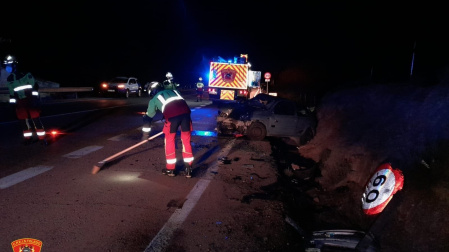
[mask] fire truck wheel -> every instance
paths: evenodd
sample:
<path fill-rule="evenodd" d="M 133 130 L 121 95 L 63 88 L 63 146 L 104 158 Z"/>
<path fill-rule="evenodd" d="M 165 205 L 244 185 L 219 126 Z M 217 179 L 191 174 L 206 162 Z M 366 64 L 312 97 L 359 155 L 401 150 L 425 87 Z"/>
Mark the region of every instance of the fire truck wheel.
<path fill-rule="evenodd" d="M 256 141 L 262 140 L 266 137 L 266 133 L 267 133 L 265 125 L 259 122 L 253 122 L 249 127 L 247 133 L 249 139 L 254 140 L 258 140 Z"/>

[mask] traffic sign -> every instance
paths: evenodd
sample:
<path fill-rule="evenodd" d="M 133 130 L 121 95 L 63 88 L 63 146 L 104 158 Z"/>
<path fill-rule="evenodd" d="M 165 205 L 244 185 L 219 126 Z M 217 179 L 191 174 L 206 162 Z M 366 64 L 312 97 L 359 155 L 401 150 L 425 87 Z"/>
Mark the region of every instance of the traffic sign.
<path fill-rule="evenodd" d="M 267 72 L 264 74 L 264 78 L 266 79 L 270 79 L 271 77 L 271 73 Z"/>
<path fill-rule="evenodd" d="M 364 213 L 368 215 L 372 215 L 380 213 L 386 206 L 392 198 L 394 194 L 398 191 L 402 189 L 404 181 L 404 177 L 401 171 L 397 169 L 393 169 L 389 163 L 384 163 L 377 168 L 368 183 L 362 197 L 362 206 Z"/>

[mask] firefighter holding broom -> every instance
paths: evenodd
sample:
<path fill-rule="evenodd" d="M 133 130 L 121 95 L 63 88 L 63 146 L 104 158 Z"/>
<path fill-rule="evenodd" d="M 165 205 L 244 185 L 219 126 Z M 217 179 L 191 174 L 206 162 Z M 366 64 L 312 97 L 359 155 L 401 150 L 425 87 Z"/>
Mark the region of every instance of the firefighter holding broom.
<path fill-rule="evenodd" d="M 181 129 L 182 153 L 183 160 L 185 164 L 185 173 L 187 178 L 191 178 L 192 164 L 194 159 L 192 151 L 191 140 L 192 123 L 191 118 L 191 111 L 186 102 L 177 90 L 164 89 L 162 85 L 158 83 L 154 83 L 151 87 L 151 94 L 152 96 L 149 102 L 147 110 L 143 118 L 145 125 L 143 128 L 149 131 L 149 127 L 159 110 L 162 113 L 164 120 L 163 132 L 165 136 L 165 146 L 166 168 L 162 170 L 162 173 L 171 177 L 175 176 L 176 156 L 175 140 L 176 134 L 179 128 Z"/>

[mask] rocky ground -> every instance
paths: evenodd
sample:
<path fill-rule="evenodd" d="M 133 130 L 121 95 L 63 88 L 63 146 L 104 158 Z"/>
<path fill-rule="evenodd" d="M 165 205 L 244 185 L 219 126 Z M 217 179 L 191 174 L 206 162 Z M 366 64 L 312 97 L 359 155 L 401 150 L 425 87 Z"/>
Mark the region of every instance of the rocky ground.
<path fill-rule="evenodd" d="M 365 87 L 351 88 L 328 94 L 323 97 L 316 109 L 318 124 L 316 136 L 308 143 L 298 147 L 276 138 L 253 142 L 242 140 L 240 148 L 250 148 L 256 153 L 271 153 L 265 157 L 252 168 L 238 169 L 236 165 L 246 163 L 237 152 L 229 156 L 231 163 L 224 166 L 220 177 L 224 185 L 216 191 L 227 190 L 228 202 L 234 202 L 231 215 L 228 226 L 221 226 L 221 231 L 235 246 L 212 244 L 202 251 L 254 251 L 305 251 L 312 231 L 335 229 L 359 230 L 373 235 L 380 251 L 394 252 L 399 251 L 449 251 L 449 220 L 446 216 L 449 209 L 449 132 L 449 86 L 420 87 L 404 85 L 374 85 Z M 385 163 L 390 163 L 393 168 L 401 171 L 404 176 L 404 187 L 396 193 L 383 211 L 375 215 L 366 215 L 362 209 L 362 194 L 375 169 Z M 324 249 L 320 251 L 355 251 L 346 249 Z M 209 227 L 218 225 L 211 222 Z"/>
<path fill-rule="evenodd" d="M 300 147 L 298 160 L 304 158 L 316 161 L 316 173 L 312 179 L 316 185 L 305 192 L 313 201 L 312 221 L 302 225 L 305 229 L 341 228 L 371 231 L 380 242 L 381 251 L 449 251 L 449 220 L 445 217 L 449 209 L 449 159 L 447 154 L 449 150 L 449 87 L 444 85 L 428 87 L 420 87 L 405 85 L 375 85 L 344 90 L 326 95 L 322 100 L 317 110 L 318 126 L 315 138 L 307 144 Z M 383 163 L 390 163 L 393 168 L 401 170 L 404 175 L 404 187 L 392 199 L 383 212 L 374 216 L 366 216 L 361 209 L 361 200 L 366 184 L 376 168 Z"/>
<path fill-rule="evenodd" d="M 284 176 L 279 176 L 275 159 L 271 154 L 271 144 L 269 140 L 259 141 L 250 141 L 243 138 L 237 138 L 234 146 L 227 156 L 220 158 L 219 167 L 207 189 L 196 206 L 194 211 L 190 214 L 166 250 L 171 252 L 196 251 L 252 251 L 256 252 L 263 251 L 303 251 L 303 241 L 300 235 L 286 220 L 291 218 L 284 202 L 290 199 L 290 183 L 283 180 Z M 208 167 L 197 167 L 194 171 L 194 177 L 202 177 L 202 171 L 206 172 Z M 299 200 L 301 194 L 294 197 Z M 223 141 L 225 143 L 231 139 Z"/>

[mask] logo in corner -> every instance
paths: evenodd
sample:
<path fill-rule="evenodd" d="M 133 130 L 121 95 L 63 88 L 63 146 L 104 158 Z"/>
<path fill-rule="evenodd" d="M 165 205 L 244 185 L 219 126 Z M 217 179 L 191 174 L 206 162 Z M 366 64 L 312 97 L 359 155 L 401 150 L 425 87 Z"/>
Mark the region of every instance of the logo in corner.
<path fill-rule="evenodd" d="M 42 241 L 36 239 L 30 238 L 23 238 L 14 241 L 11 243 L 13 251 L 14 252 L 40 252 L 43 244 Z"/>

